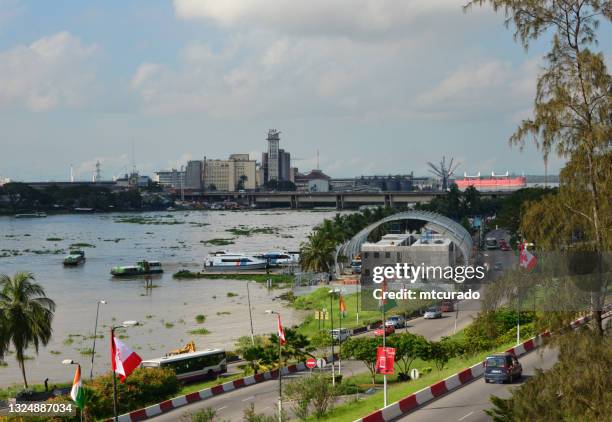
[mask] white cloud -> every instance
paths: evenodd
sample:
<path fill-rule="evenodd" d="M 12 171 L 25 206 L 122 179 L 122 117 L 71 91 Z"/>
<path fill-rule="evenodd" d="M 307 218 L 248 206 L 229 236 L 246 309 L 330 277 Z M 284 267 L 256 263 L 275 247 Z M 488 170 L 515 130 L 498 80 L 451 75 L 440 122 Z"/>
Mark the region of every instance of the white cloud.
<path fill-rule="evenodd" d="M 411 30 L 411 26 L 418 25 L 422 17 L 452 11 L 460 11 L 465 1 L 461 0 L 317 0 L 301 1 L 272 0 L 174 0 L 175 13 L 181 19 L 200 19 L 213 21 L 222 26 L 231 28 L 246 27 L 284 32 L 294 34 L 333 35 L 356 37 L 387 35 Z"/>
<path fill-rule="evenodd" d="M 0 108 L 13 108 L 26 109 L 32 111 L 42 111 L 65 107 L 70 108 L 80 107 L 87 102 L 88 92 L 94 79 L 94 75 L 91 65 L 91 59 L 97 47 L 90 45 L 85 45 L 77 38 L 64 31 L 35 41 L 28 45 L 21 45 L 0 53 Z"/>

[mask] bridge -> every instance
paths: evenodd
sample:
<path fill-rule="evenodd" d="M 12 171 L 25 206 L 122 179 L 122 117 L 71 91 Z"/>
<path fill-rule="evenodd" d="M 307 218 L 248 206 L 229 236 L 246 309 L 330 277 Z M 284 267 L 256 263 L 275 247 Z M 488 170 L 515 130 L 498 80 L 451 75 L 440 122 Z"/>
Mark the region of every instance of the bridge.
<path fill-rule="evenodd" d="M 185 192 L 184 196 L 186 200 L 213 202 L 233 201 L 258 208 L 290 208 L 294 209 L 322 207 L 333 208 L 340 210 L 345 209 L 353 209 L 363 206 L 386 206 L 393 207 L 410 206 L 419 203 L 426 203 L 437 197 L 446 195 L 446 192 L 420 191 L 353 192 L 228 192 L 212 191 L 214 192 Z M 491 198 L 511 195 L 512 191 L 498 191 L 496 192 L 481 192 L 481 197 Z"/>

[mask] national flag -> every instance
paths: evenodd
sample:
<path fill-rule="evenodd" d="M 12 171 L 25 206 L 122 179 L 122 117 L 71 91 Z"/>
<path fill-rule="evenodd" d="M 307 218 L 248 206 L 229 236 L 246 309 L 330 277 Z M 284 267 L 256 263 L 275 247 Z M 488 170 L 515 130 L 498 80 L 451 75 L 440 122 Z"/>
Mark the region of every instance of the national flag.
<path fill-rule="evenodd" d="M 342 316 L 344 316 L 346 313 L 347 308 L 345 303 L 344 298 L 341 294 L 339 297 L 339 309 Z"/>
<path fill-rule="evenodd" d="M 523 242 L 520 247 L 519 261 L 519 265 L 524 268 L 528 270 L 532 270 L 536 266 L 537 262 L 537 258 L 527 250 L 527 248 Z"/>
<path fill-rule="evenodd" d="M 276 315 L 278 316 L 277 322 L 278 326 L 278 335 L 281 346 L 282 345 L 286 344 L 286 340 L 283 328 L 281 322 L 280 315 Z"/>
<path fill-rule="evenodd" d="M 112 369 L 119 377 L 122 382 L 139 366 L 142 361 L 141 357 L 117 338 L 111 335 L 111 363 Z"/>
<path fill-rule="evenodd" d="M 81 368 L 78 364 L 76 370 L 74 377 L 73 383 L 70 395 L 72 399 L 80 410 L 84 408 L 85 400 L 81 377 Z"/>
<path fill-rule="evenodd" d="M 385 312 L 397 306 L 397 303 L 395 299 L 388 299 L 386 295 L 388 291 L 387 280 L 385 279 L 382 283 L 382 289 L 381 299 L 379 299 L 379 303 L 378 305 L 380 310 Z"/>

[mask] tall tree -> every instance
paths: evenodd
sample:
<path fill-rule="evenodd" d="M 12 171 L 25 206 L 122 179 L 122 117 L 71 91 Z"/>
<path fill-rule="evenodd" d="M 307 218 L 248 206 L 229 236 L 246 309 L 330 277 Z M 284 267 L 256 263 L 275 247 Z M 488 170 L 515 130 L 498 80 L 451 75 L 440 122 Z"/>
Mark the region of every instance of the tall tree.
<path fill-rule="evenodd" d="M 47 345 L 52 335 L 52 324 L 55 308 L 55 302 L 47 297 L 42 286 L 34 282 L 34 277 L 31 273 L 17 272 L 12 278 L 6 275 L 0 275 L 0 332 L 0 357 L 4 356 L 11 344 L 15 350 L 16 358 L 21 369 L 25 388 L 28 389 L 25 367 L 25 353 L 27 348 L 33 345 L 37 354 L 40 344 Z"/>
<path fill-rule="evenodd" d="M 591 247 L 599 256 L 600 285 L 592 306 L 594 324 L 599 333 L 603 335 L 601 311 L 608 283 L 602 275 L 602 254 L 610 248 L 610 225 L 609 204 L 611 180 L 610 160 L 612 140 L 612 80 L 606 68 L 603 54 L 592 52 L 589 47 L 597 44 L 597 31 L 599 19 L 612 20 L 612 2 L 607 0 L 472 0 L 465 8 L 490 4 L 495 11 L 504 11 L 507 25 L 514 24 L 516 37 L 526 49 L 531 42 L 552 33 L 552 46 L 545 58 L 545 68 L 538 78 L 533 117 L 523 121 L 510 139 L 510 143 L 523 146 L 526 139 L 533 138 L 547 160 L 552 151 L 570 160 L 564 171 L 574 176 L 562 178 L 560 191 L 562 207 L 566 212 L 579 217 L 589 225 L 587 232 Z"/>

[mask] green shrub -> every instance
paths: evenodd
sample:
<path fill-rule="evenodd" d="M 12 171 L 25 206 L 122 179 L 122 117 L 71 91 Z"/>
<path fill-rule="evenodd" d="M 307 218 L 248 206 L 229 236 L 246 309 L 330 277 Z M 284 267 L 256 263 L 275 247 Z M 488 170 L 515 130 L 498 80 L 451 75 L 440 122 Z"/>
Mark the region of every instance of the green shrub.
<path fill-rule="evenodd" d="M 206 319 L 206 316 L 202 314 L 197 314 L 195 318 L 196 322 L 200 324 L 204 323 Z"/>

